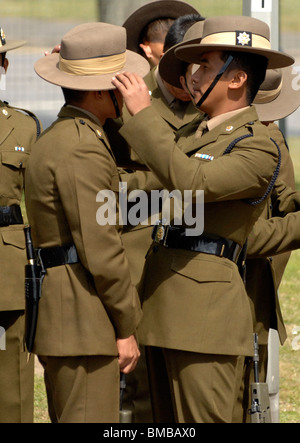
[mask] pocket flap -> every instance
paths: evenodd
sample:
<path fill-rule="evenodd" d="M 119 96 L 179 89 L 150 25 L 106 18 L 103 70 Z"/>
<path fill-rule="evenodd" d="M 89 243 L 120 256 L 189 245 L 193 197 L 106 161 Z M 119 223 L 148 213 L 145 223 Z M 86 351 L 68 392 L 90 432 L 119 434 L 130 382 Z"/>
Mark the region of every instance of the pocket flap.
<path fill-rule="evenodd" d="M 225 259 L 220 259 L 216 257 L 211 259 L 204 257 L 203 258 L 204 254 L 201 254 L 201 258 L 197 258 L 179 255 L 174 257 L 172 262 L 171 269 L 176 272 L 187 277 L 195 280 L 201 282 L 230 282 L 232 279 L 232 269 L 230 264 L 226 263 Z M 224 264 L 219 262 L 224 260 Z"/>
<path fill-rule="evenodd" d="M 19 169 L 20 168 L 24 168 L 27 166 L 27 162 L 29 157 L 29 154 L 24 152 L 20 152 L 16 151 L 17 152 L 11 151 L 2 151 L 1 160 L 2 158 L 2 164 L 8 165 Z"/>
<path fill-rule="evenodd" d="M 23 226 L 22 224 L 22 228 L 16 229 L 1 229 L 1 232 L 3 243 L 6 244 L 12 245 L 20 249 L 25 249 L 25 235 L 23 230 Z"/>

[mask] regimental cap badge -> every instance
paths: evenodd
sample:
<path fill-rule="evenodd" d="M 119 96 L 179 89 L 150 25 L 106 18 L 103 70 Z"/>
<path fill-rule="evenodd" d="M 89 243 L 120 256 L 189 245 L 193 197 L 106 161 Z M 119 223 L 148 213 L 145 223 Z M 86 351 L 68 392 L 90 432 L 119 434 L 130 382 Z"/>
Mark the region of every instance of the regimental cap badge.
<path fill-rule="evenodd" d="M 252 46 L 252 33 L 250 32 L 240 31 L 236 31 L 236 44 L 240 46 Z"/>
<path fill-rule="evenodd" d="M 0 28 L 0 46 L 4 46 L 6 43 L 6 37 L 4 32 L 2 28 Z"/>

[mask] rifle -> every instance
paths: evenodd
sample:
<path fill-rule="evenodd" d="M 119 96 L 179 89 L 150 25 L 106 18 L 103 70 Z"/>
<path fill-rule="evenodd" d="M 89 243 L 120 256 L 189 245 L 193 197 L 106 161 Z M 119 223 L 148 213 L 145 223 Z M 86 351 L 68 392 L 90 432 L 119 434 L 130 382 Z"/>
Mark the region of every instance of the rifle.
<path fill-rule="evenodd" d="M 251 423 L 271 423 L 271 415 L 269 398 L 268 385 L 267 383 L 259 383 L 259 353 L 258 336 L 255 332 L 254 337 L 254 354 L 253 358 L 254 370 L 254 383 L 251 384 L 251 408 L 249 412 L 251 416 Z"/>
<path fill-rule="evenodd" d="M 28 263 L 25 267 L 25 296 L 26 300 L 25 319 L 25 338 L 27 349 L 30 353 L 33 348 L 36 331 L 38 312 L 38 307 L 41 291 L 42 282 L 45 272 L 39 264 L 37 264 L 31 236 L 31 227 L 27 224 L 24 228 L 26 246 L 26 250 Z"/>

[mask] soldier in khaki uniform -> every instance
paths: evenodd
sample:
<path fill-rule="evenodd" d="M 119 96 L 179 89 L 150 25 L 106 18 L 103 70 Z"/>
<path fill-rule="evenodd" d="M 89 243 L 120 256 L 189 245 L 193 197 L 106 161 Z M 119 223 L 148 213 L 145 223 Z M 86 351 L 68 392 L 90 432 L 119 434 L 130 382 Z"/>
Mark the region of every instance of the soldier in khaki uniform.
<path fill-rule="evenodd" d="M 92 23 L 77 26 L 62 38 L 60 54 L 52 54 L 38 61 L 35 66 L 36 71 L 42 78 L 63 88 L 66 104 L 60 111 L 58 118 L 33 147 L 26 183 L 26 198 L 34 245 L 40 249 L 40 257 L 46 271 L 42 287 L 35 343 L 33 352 L 39 355 L 44 366 L 51 419 L 55 422 L 119 422 L 119 371 L 127 373 L 134 369 L 139 356 L 135 335 L 136 329 L 141 317 L 141 311 L 137 292 L 131 281 L 127 261 L 117 226 L 108 223 L 104 224 L 100 213 L 104 203 L 103 196 L 119 190 L 119 173 L 107 138 L 102 127 L 107 118 L 114 118 L 122 105 L 122 97 L 118 92 L 114 93 L 110 74 L 125 69 L 133 69 L 143 77 L 149 70 L 149 65 L 141 56 L 126 50 L 126 32 L 124 28 L 104 23 Z"/>
<path fill-rule="evenodd" d="M 25 172 L 32 144 L 34 143 L 41 128 L 39 123 L 33 114 L 14 109 L 6 103 L 0 102 L 0 117 L 1 137 L 0 144 L 1 166 L 0 178 L 0 265 L 1 281 L 0 304 L 0 327 L 5 330 L 5 349 L 0 350 L 0 423 L 29 423 L 33 421 L 34 365 L 33 357 L 29 358 L 24 345 L 24 314 L 25 304 L 24 281 L 24 267 L 26 263 L 25 240 L 23 229 L 23 219 L 20 207 L 24 188 Z M 1 67 L 6 71 L 8 67 L 6 52 L 24 45 L 24 41 L 6 39 L 4 32 L 0 28 L 0 47 Z"/>
<path fill-rule="evenodd" d="M 143 319 L 139 328 L 140 341 L 149 347 L 149 369 L 152 382 L 157 384 L 153 390 L 155 421 L 204 422 L 232 422 L 233 410 L 242 378 L 243 357 L 253 355 L 253 329 L 251 311 L 246 291 L 236 263 L 239 253 L 251 230 L 264 208 L 271 181 L 278 166 L 278 149 L 270 140 L 266 127 L 259 122 L 255 109 L 250 106 L 264 77 L 266 67 L 272 68 L 292 65 L 293 59 L 287 55 L 270 49 L 268 25 L 258 20 L 247 17 L 225 17 L 206 18 L 204 25 L 203 38 L 200 44 L 185 45 L 175 51 L 177 57 L 187 62 L 200 64 L 200 68 L 193 76 L 195 94 L 202 95 L 200 109 L 208 114 L 208 132 L 195 132 L 196 122 L 184 130 L 185 135 L 179 147 L 175 145 L 166 126 L 151 108 L 144 83 L 139 77 L 127 73 L 118 75 L 113 82 L 122 92 L 128 109 L 134 116 L 120 131 L 141 158 L 168 190 L 193 190 L 204 190 L 204 234 L 196 237 L 185 235 L 185 227 L 162 227 L 156 230 L 156 243 L 147 255 L 142 292 L 143 302 Z M 255 66 L 256 79 L 252 90 L 248 87 L 252 76 L 251 64 Z M 163 405 L 159 403 L 164 393 L 170 401 Z M 245 67 L 252 55 L 255 59 Z M 236 57 L 241 61 L 241 65 L 235 63 Z"/>

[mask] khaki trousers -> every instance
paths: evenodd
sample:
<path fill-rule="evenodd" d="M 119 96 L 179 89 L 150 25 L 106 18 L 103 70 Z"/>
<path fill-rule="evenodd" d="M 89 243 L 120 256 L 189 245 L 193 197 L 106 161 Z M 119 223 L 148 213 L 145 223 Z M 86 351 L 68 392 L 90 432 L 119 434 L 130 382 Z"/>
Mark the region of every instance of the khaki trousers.
<path fill-rule="evenodd" d="M 0 423 L 33 423 L 34 395 L 34 359 L 33 354 L 29 357 L 24 347 L 24 338 L 25 324 L 24 311 L 7 311 L 5 312 L 0 312 L 0 327 L 5 329 L 5 336 L 2 336 L 2 343 L 5 339 L 5 350 L 0 350 Z"/>
<path fill-rule="evenodd" d="M 151 399 L 153 407 L 154 422 L 159 423 L 231 423 L 233 419 L 233 413 L 242 379 L 244 358 L 236 356 L 230 356 L 210 355 L 167 349 L 147 347 L 147 357 L 149 368 Z"/>
<path fill-rule="evenodd" d="M 100 356 L 64 357 L 50 357 L 38 356 L 45 370 L 45 381 L 48 403 L 49 415 L 52 423 L 119 423 L 120 381 L 119 365 L 116 357 Z"/>

